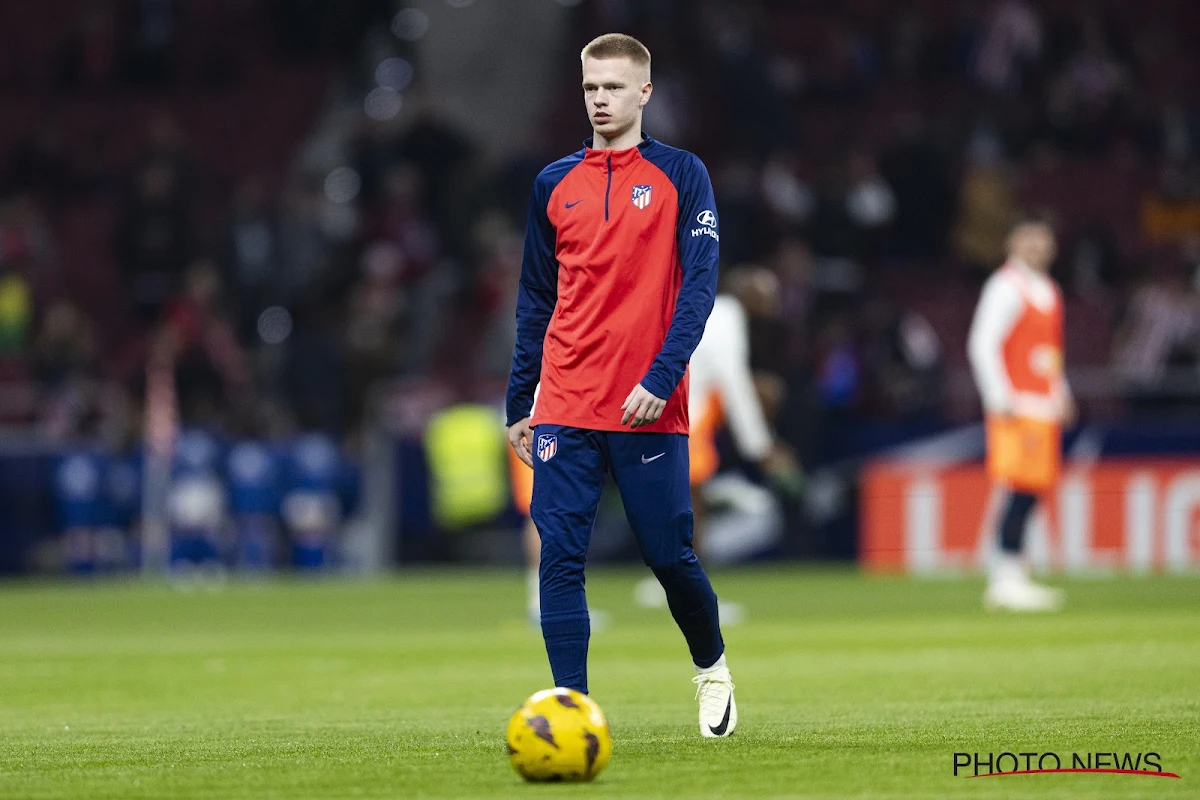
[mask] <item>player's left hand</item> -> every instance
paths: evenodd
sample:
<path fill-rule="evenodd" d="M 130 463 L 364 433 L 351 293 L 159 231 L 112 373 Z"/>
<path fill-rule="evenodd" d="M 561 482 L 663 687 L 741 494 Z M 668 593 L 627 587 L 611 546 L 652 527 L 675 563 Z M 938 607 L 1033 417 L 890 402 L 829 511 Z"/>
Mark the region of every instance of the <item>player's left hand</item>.
<path fill-rule="evenodd" d="M 666 405 L 666 401 L 652 394 L 639 383 L 632 390 L 622 405 L 623 416 L 621 421 L 622 425 L 629 424 L 631 428 L 635 428 L 653 423 L 659 419 Z"/>
<path fill-rule="evenodd" d="M 1078 409 L 1073 397 L 1069 394 L 1063 399 L 1061 417 L 1062 424 L 1067 428 L 1073 427 L 1078 420 Z"/>

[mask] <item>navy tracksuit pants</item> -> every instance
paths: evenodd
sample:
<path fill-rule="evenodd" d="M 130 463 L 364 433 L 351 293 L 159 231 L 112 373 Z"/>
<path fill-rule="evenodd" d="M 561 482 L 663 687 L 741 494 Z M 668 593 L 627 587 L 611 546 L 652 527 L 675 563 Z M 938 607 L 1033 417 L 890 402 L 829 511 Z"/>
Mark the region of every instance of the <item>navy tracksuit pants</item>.
<path fill-rule="evenodd" d="M 584 568 L 588 546 L 607 472 L 613 475 L 644 560 L 664 587 L 671 613 L 687 641 L 694 664 L 709 667 L 723 655 L 724 647 L 718 621 L 717 598 L 692 548 L 693 522 L 689 478 L 688 438 L 683 434 L 610 432 L 543 424 L 534 429 L 534 484 L 531 513 L 541 539 L 540 593 L 542 630 L 556 686 L 587 692 L 586 666 L 590 626 L 584 588 Z"/>

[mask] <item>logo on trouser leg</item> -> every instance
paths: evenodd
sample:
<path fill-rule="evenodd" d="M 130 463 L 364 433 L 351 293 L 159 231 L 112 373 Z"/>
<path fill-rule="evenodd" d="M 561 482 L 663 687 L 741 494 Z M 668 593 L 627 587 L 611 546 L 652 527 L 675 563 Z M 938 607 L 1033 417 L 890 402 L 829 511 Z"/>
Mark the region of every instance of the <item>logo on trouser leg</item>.
<path fill-rule="evenodd" d="M 541 461 L 546 462 L 550 460 L 557 452 L 557 439 L 556 435 L 548 434 L 538 435 L 537 442 L 537 456 Z"/>

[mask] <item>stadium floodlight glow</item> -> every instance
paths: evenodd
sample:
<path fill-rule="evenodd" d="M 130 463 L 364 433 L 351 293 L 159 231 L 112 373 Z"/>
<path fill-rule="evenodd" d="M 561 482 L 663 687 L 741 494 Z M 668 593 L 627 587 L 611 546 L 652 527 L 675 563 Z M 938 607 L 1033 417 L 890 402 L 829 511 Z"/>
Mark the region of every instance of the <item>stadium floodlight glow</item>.
<path fill-rule="evenodd" d="M 375 80 L 379 86 L 397 92 L 403 91 L 412 81 L 414 72 L 412 64 L 408 60 L 398 57 L 389 57 L 380 62 L 375 71 Z"/>
<path fill-rule="evenodd" d="M 327 199 L 334 203 L 347 204 L 356 198 L 361 188 L 361 178 L 358 172 L 350 167 L 342 166 L 334 169 L 329 172 L 324 182 L 324 191 Z"/>
<path fill-rule="evenodd" d="M 390 88 L 380 86 L 374 89 L 364 97 L 364 111 L 371 119 L 382 122 L 392 119 L 399 113 L 403 105 L 402 96 Z"/>
<path fill-rule="evenodd" d="M 391 30 L 396 37 L 405 41 L 416 41 L 422 38 L 429 30 L 430 22 L 428 15 L 422 10 L 415 8 L 406 8 L 397 12 L 392 21 Z"/>

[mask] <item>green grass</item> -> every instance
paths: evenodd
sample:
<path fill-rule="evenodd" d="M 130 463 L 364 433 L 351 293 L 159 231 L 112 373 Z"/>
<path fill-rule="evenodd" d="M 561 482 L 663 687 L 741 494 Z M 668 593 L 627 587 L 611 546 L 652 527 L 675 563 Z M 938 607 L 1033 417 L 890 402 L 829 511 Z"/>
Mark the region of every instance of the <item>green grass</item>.
<path fill-rule="evenodd" d="M 0 587 L 0 798 L 171 798 L 644 797 L 1200 797 L 1200 578 L 1070 581 L 1068 611 L 1045 617 L 990 616 L 979 610 L 979 582 L 867 578 L 846 571 L 750 570 L 715 574 L 718 592 L 748 609 L 747 622 L 725 632 L 742 715 L 737 735 L 727 741 L 698 738 L 686 650 L 666 612 L 638 610 L 630 599 L 639 572 L 598 571 L 590 576 L 591 604 L 608 612 L 611 624 L 592 639 L 591 689 L 614 729 L 614 755 L 608 770 L 590 786 L 525 786 L 508 765 L 503 746 L 503 725 L 524 696 L 551 683 L 540 638 L 523 620 L 523 580 L 514 572 L 425 572 L 367 584 L 337 582 L 240 584 L 190 593 L 144 584 L 19 584 Z M 1182 774 L 1182 780 L 1115 775 L 1043 775 L 969 779 L 951 776 L 954 751 L 1160 752 L 1164 769 Z"/>

